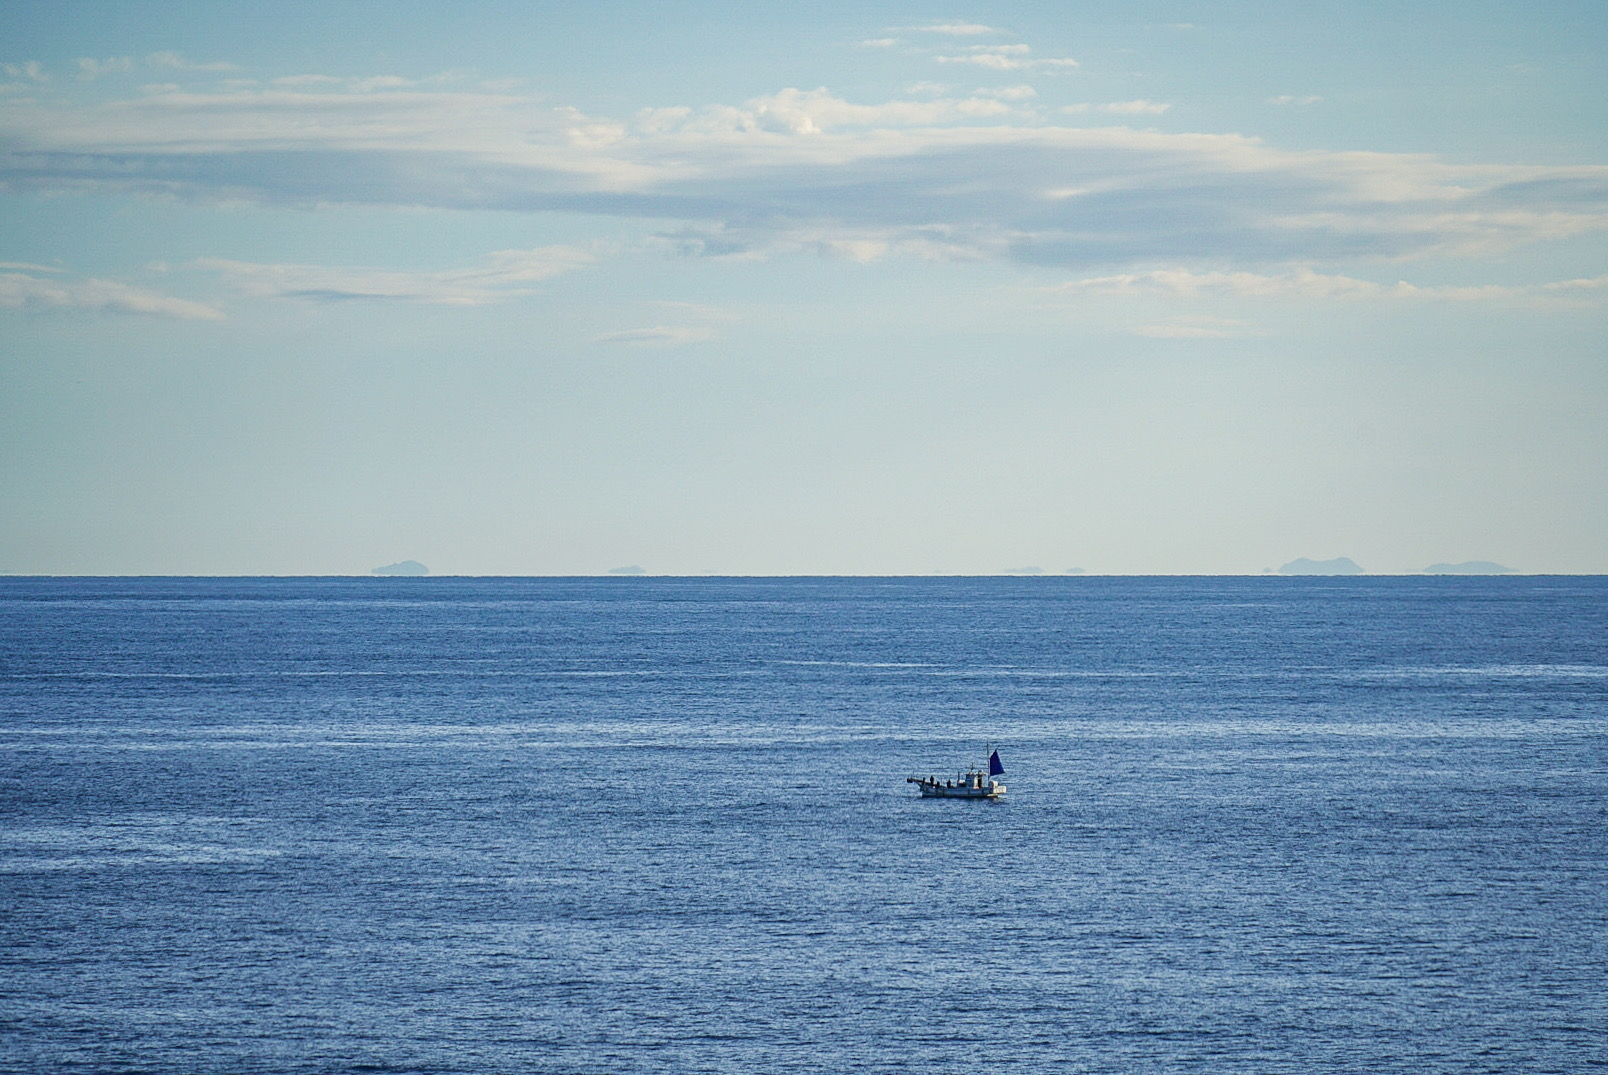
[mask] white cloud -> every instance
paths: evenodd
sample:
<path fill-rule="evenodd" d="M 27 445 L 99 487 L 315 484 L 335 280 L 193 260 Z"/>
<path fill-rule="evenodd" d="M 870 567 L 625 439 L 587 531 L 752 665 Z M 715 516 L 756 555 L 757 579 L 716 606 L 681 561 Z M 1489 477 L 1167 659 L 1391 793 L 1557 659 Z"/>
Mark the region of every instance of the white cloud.
<path fill-rule="evenodd" d="M 61 148 L 117 151 L 121 149 L 197 153 L 274 149 L 344 148 L 378 150 L 415 148 L 475 150 L 515 149 L 534 131 L 562 129 L 568 116 L 563 109 L 540 109 L 524 99 L 508 95 L 434 92 L 359 92 L 342 84 L 320 93 L 286 88 L 161 92 L 84 108 L 52 109 L 39 106 L 30 119 L 56 125 L 49 139 Z M 11 116 L 0 116 L 9 129 Z"/>
<path fill-rule="evenodd" d="M 924 101 L 894 101 L 876 105 L 858 105 L 836 97 L 823 87 L 808 92 L 792 88 L 751 100 L 741 107 L 715 106 L 696 114 L 685 108 L 645 110 L 637 116 L 636 134 L 674 133 L 697 136 L 761 133 L 792 135 L 817 135 L 836 128 L 930 127 L 960 121 L 1009 115 L 1013 109 L 995 97 L 944 98 Z"/>
<path fill-rule="evenodd" d="M 1130 101 L 1112 102 L 1097 106 L 1098 110 L 1109 113 L 1129 115 L 1148 114 L 1163 114 L 1171 108 L 1170 104 L 1139 99 Z"/>
<path fill-rule="evenodd" d="M 1277 105 L 1292 105 L 1305 106 L 1321 102 L 1322 98 L 1318 96 L 1306 96 L 1280 95 L 1269 99 L 1269 103 Z"/>
<path fill-rule="evenodd" d="M 860 47 L 867 48 L 889 48 L 897 46 L 901 43 L 899 38 L 888 37 L 890 38 L 865 39 L 860 42 Z"/>
<path fill-rule="evenodd" d="M 1074 115 L 1095 112 L 1122 115 L 1163 114 L 1172 106 L 1167 103 L 1152 102 L 1144 100 L 1133 101 L 1109 102 L 1101 104 L 1085 103 L 1077 103 L 1063 106 L 1058 110 L 1064 114 Z"/>
<path fill-rule="evenodd" d="M 79 58 L 76 62 L 78 77 L 81 81 L 90 81 L 108 74 L 129 72 L 133 70 L 133 60 L 128 57 L 116 57 L 103 60 L 89 58 Z"/>
<path fill-rule="evenodd" d="M 938 55 L 933 58 L 939 63 L 959 63 L 972 64 L 1002 70 L 1009 70 L 1028 66 L 1027 54 L 1032 50 L 1026 44 L 992 46 L 972 46 L 963 55 Z"/>
<path fill-rule="evenodd" d="M 1001 33 L 998 29 L 981 24 L 957 22 L 947 22 L 934 24 L 913 28 L 913 32 L 935 33 L 950 36 L 976 36 Z"/>
<path fill-rule="evenodd" d="M 790 89 L 750 101 L 741 125 L 746 129 L 779 130 L 797 134 L 813 133 L 840 127 L 930 126 L 965 119 L 999 116 L 1010 112 L 1009 107 L 992 98 L 941 99 L 921 102 L 898 101 L 875 105 L 857 105 L 833 96 L 824 87 L 808 92 Z"/>
<path fill-rule="evenodd" d="M 635 126 L 638 131 L 647 134 L 654 134 L 674 129 L 682 125 L 692 114 L 692 109 L 683 106 L 665 108 L 643 109 L 638 112 L 635 118 Z"/>
<path fill-rule="evenodd" d="M 706 341 L 714 337 L 713 329 L 705 327 L 673 326 L 653 326 L 605 333 L 594 338 L 594 342 L 633 345 L 672 345 Z"/>
<path fill-rule="evenodd" d="M 298 75 L 272 79 L 272 85 L 295 89 L 314 88 L 340 88 L 350 92 L 365 93 L 388 90 L 395 90 L 417 85 L 416 81 L 393 76 L 377 76 L 361 78 L 342 78 L 320 75 Z"/>
<path fill-rule="evenodd" d="M 1024 100 L 1031 99 L 1037 96 L 1036 90 L 1030 85 L 1021 84 L 1016 86 L 993 88 L 981 88 L 973 92 L 976 97 L 989 97 L 1001 100 Z"/>
<path fill-rule="evenodd" d="M 1608 299 L 1608 275 L 1557 281 L 1526 285 L 1447 285 L 1418 287 L 1402 280 L 1387 289 L 1386 294 L 1395 297 L 1464 302 L 1492 302 L 1511 303 L 1540 308 L 1552 308 L 1598 302 Z"/>
<path fill-rule="evenodd" d="M 326 87 L 334 87 L 342 85 L 346 80 L 333 76 L 313 74 L 302 74 L 291 76 L 282 76 L 271 80 L 274 85 L 293 88 Z"/>
<path fill-rule="evenodd" d="M 146 63 L 151 67 L 207 73 L 219 73 L 236 71 L 240 68 L 233 63 L 223 62 L 200 63 L 189 61 L 179 53 L 174 51 L 157 51 L 146 56 Z"/>
<path fill-rule="evenodd" d="M 298 299 L 319 302 L 382 300 L 461 306 L 482 305 L 530 294 L 535 283 L 593 263 L 597 254 L 576 247 L 552 246 L 526 250 L 509 250 L 489 254 L 478 267 L 438 272 L 427 272 L 290 264 L 263 264 L 213 258 L 198 259 L 194 267 L 218 273 L 236 289 L 253 296 Z"/>
<path fill-rule="evenodd" d="M 818 241 L 818 245 L 822 252 L 841 259 L 863 264 L 868 264 L 881 259 L 888 254 L 890 247 L 884 239 L 851 238 L 823 238 Z"/>
<path fill-rule="evenodd" d="M 933 57 L 938 63 L 955 64 L 969 64 L 1002 71 L 1028 69 L 1042 67 L 1074 67 L 1079 65 L 1076 60 L 1068 58 L 1030 58 L 1031 47 L 1024 44 L 969 46 L 965 53 L 960 55 L 937 55 Z"/>
<path fill-rule="evenodd" d="M 166 317 L 188 320 L 221 320 L 225 315 L 214 307 L 114 281 L 90 278 L 80 280 L 42 279 L 25 272 L 0 272 L 0 307 L 33 312 L 76 310 L 116 314 L 133 314 Z M 23 267 L 36 270 L 40 267 L 7 265 L 6 268 Z"/>
<path fill-rule="evenodd" d="M 1283 150 L 1244 136 L 1058 125 L 1011 103 L 1023 90 L 857 104 L 822 90 L 787 88 L 737 106 L 653 108 L 624 123 L 508 93 L 406 89 L 348 80 L 300 88 L 227 85 L 206 92 L 165 90 L 89 104 L 48 95 L 0 98 L 0 135 L 11 148 L 0 164 L 0 181 L 14 189 L 122 189 L 309 206 L 346 203 L 521 211 L 567 210 L 682 222 L 683 231 L 667 238 L 710 256 L 735 257 L 791 249 L 850 256 L 990 257 L 1040 264 L 1112 267 L 1200 262 L 1246 267 L 1437 256 L 1483 258 L 1523 245 L 1608 231 L 1608 167 L 1447 164 L 1427 155 Z M 1161 103 L 1134 101 L 1085 106 L 1117 116 L 1155 115 Z M 391 279 L 347 289 L 388 293 L 420 285 Z"/>
<path fill-rule="evenodd" d="M 0 69 L 9 77 L 39 83 L 45 83 L 49 81 L 50 76 L 38 61 L 29 61 L 22 63 L 7 63 L 0 65 Z"/>
<path fill-rule="evenodd" d="M 1279 275 L 1270 275 L 1244 271 L 1219 271 L 1199 272 L 1176 268 L 1085 278 L 1062 285 L 1060 290 L 1135 295 L 1151 294 L 1185 298 L 1208 296 L 1228 296 L 1242 298 L 1260 298 L 1294 296 L 1317 298 L 1370 296 L 1381 293 L 1381 285 L 1342 275 L 1324 275 L 1305 268 Z"/>
<path fill-rule="evenodd" d="M 887 228 L 875 229 L 816 225 L 778 226 L 759 233 L 732 228 L 686 229 L 656 237 L 659 244 L 682 256 L 751 261 L 799 253 L 810 253 L 830 259 L 868 264 L 894 257 L 910 257 L 934 263 L 982 260 L 984 253 L 979 243 L 970 237 L 956 236 L 951 228 L 932 226 L 904 229 Z M 999 249 L 988 251 L 998 257 Z"/>
<path fill-rule="evenodd" d="M 1029 66 L 1029 62 L 998 54 L 987 53 L 963 56 L 948 56 L 940 55 L 933 58 L 938 62 L 954 64 L 965 63 L 1000 70 L 1014 70 Z"/>
<path fill-rule="evenodd" d="M 1527 285 L 1419 286 L 1402 280 L 1389 285 L 1345 275 L 1319 273 L 1305 267 L 1278 274 L 1233 271 L 1196 272 L 1182 267 L 1087 278 L 1062 284 L 1054 290 L 1064 293 L 1090 292 L 1109 295 L 1156 296 L 1184 299 L 1219 297 L 1246 299 L 1302 298 L 1307 299 L 1413 299 L 1460 302 L 1505 302 L 1546 306 L 1608 299 L 1608 275 Z"/>

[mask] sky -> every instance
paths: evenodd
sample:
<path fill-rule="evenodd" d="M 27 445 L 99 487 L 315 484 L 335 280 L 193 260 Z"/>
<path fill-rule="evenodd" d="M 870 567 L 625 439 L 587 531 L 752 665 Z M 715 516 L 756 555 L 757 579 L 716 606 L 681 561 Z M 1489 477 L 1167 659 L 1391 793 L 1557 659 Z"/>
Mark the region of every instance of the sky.
<path fill-rule="evenodd" d="M 887 4 L 94 2 L 8 0 L 0 28 L 0 574 L 356 574 L 409 558 L 442 575 L 586 575 L 639 567 L 646 574 L 1258 574 L 1297 559 L 1349 558 L 1374 575 L 1479 559 L 1529 573 L 1608 573 L 1608 7 L 1592 2 Z"/>

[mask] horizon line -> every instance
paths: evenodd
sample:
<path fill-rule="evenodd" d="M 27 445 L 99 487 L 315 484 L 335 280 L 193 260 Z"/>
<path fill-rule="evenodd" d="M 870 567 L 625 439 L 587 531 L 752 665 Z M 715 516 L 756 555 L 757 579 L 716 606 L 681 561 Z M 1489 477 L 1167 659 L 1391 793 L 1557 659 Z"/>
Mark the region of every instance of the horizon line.
<path fill-rule="evenodd" d="M 294 573 L 230 573 L 0 572 L 0 579 L 371 579 L 391 581 L 443 579 L 546 579 L 563 580 L 586 579 L 783 579 L 1006 579 L 1155 578 L 1277 578 L 1281 579 L 1434 578 L 1446 577 L 1477 578 L 1608 577 L 1608 571 L 1570 571 L 1434 572 L 1284 573 L 1274 569 L 1255 572 L 1111 572 L 1089 571 L 1067 572 L 907 573 L 671 573 L 641 572 L 623 573 L 608 571 L 576 574 L 438 573 L 411 575 L 364 572 Z"/>

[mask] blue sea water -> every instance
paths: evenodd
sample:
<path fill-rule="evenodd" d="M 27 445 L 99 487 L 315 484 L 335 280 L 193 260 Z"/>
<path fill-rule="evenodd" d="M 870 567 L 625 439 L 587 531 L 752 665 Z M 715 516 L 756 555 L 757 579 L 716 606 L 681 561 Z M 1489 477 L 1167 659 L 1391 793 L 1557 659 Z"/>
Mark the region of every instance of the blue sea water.
<path fill-rule="evenodd" d="M 1008 1072 L 1587 1072 L 1608 1063 L 1608 578 L 1099 578 L 953 579 L 0 579 L 0 1070 L 24 1072 L 875 1072 L 983 1067 Z M 904 777 L 958 771 L 989 743 L 1001 750 L 1009 792 L 996 804 L 919 799 Z"/>

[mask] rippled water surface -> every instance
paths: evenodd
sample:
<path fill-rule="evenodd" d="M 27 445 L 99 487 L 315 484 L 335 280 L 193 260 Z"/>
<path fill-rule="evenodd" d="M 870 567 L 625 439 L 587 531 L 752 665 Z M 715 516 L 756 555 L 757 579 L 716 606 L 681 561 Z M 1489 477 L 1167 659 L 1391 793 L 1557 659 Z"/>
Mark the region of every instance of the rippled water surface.
<path fill-rule="evenodd" d="M 1578 1072 L 1608 1067 L 1608 579 L 1439 577 L 1364 579 L 554 579 L 0 580 L 0 1070 L 34 1072 L 729 1072 L 941 1070 L 962 1064 L 1015 1072 Z M 1000 804 L 919 800 L 904 776 L 956 771 L 987 744 L 999 746 L 1010 791 Z"/>

